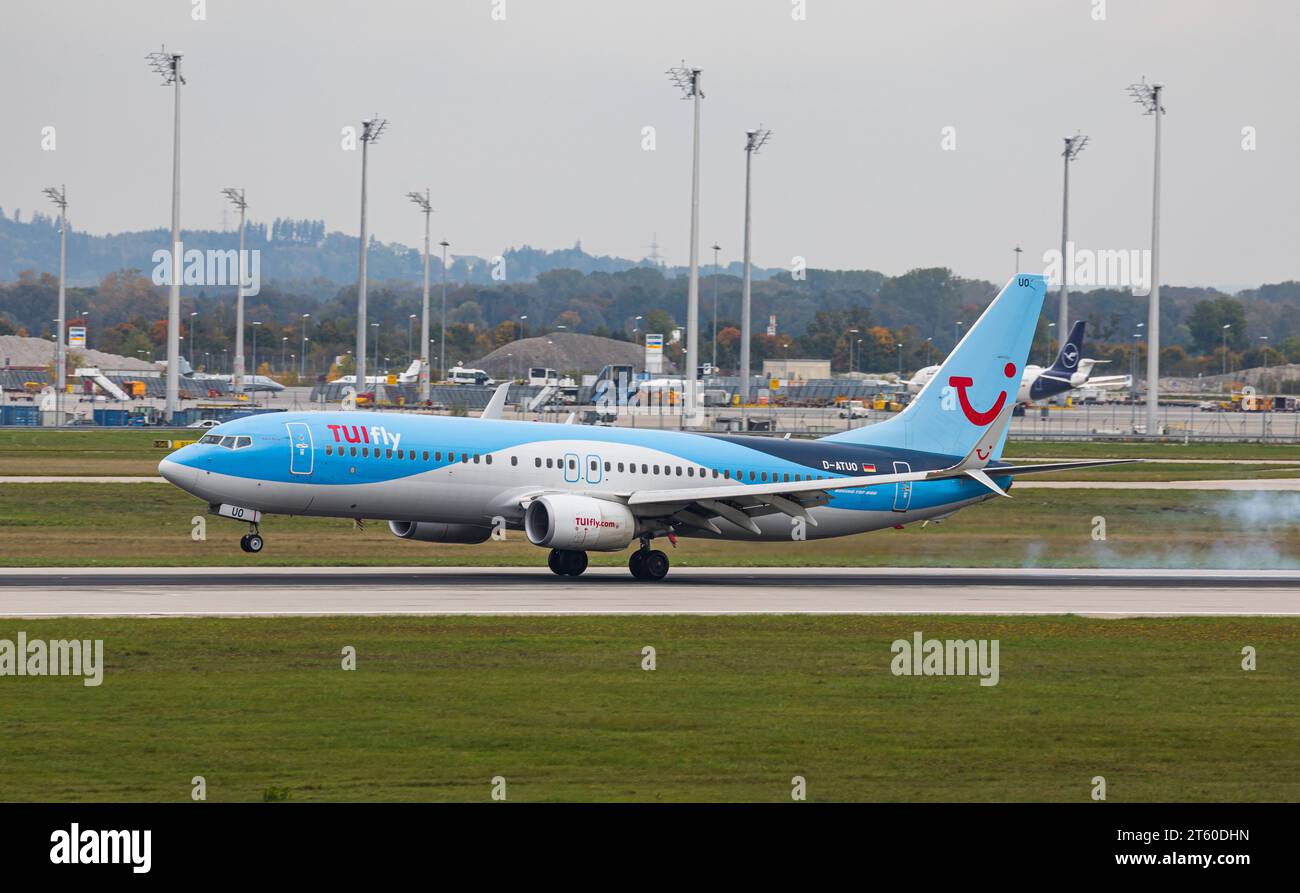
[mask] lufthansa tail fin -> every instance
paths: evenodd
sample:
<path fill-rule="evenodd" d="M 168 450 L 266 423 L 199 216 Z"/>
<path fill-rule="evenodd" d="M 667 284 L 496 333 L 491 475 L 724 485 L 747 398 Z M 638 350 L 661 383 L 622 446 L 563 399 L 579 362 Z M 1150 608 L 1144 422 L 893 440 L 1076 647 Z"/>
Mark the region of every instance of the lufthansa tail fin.
<path fill-rule="evenodd" d="M 1086 321 L 1080 319 L 1072 326 L 1069 336 L 1062 345 L 1055 361 L 1048 371 L 1052 373 L 1068 377 L 1078 371 L 1084 340 Z"/>
<path fill-rule="evenodd" d="M 988 448 L 990 433 L 995 437 L 993 451 L 978 460 L 999 459 L 1008 429 L 1009 414 L 1003 414 L 1014 403 L 1046 293 L 1046 281 L 1042 275 L 1018 274 L 1005 286 L 923 388 L 902 413 L 883 422 L 830 435 L 826 441 L 928 451 L 956 457 L 966 457 L 979 446 L 981 452 Z"/>

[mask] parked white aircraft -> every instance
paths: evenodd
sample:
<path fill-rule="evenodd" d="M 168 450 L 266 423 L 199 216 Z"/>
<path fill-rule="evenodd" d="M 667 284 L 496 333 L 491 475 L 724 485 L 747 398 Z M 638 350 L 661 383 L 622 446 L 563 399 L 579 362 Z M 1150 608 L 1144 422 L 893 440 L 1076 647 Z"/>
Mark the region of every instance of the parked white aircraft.
<path fill-rule="evenodd" d="M 1077 321 L 1073 327 L 1069 338 L 1062 347 L 1053 365 L 1047 368 L 1031 364 L 1026 366 L 1017 392 L 1016 403 L 1027 404 L 1045 400 L 1069 390 L 1087 386 L 1106 388 L 1128 387 L 1130 380 L 1127 375 L 1093 377 L 1092 372 L 1095 366 L 1109 361 L 1104 361 L 1080 357 L 1085 327 L 1085 321 Z M 940 366 L 928 366 L 921 369 L 910 379 L 899 379 L 912 394 L 919 393 L 939 370 Z"/>
<path fill-rule="evenodd" d="M 414 360 L 406 370 L 397 375 L 398 384 L 418 383 L 419 379 L 421 360 Z M 366 383 L 370 385 L 388 384 L 388 377 L 385 373 L 380 375 L 366 375 Z M 356 384 L 356 375 L 346 375 L 329 382 L 333 384 Z"/>

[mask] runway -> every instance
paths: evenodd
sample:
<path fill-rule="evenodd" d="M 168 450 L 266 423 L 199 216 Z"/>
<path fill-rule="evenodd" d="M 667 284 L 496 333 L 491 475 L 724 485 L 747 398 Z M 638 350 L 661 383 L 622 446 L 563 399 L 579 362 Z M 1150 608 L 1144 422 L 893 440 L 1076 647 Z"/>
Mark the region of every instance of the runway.
<path fill-rule="evenodd" d="M 1139 616 L 1300 616 L 1300 572 L 1278 571 L 841 568 L 675 568 L 663 583 L 637 583 L 623 568 L 592 568 L 580 578 L 560 578 L 543 569 L 451 568 L 290 568 L 16 569 L 0 575 L 0 617 L 73 616 L 440 615 L 721 614 L 931 614 Z"/>

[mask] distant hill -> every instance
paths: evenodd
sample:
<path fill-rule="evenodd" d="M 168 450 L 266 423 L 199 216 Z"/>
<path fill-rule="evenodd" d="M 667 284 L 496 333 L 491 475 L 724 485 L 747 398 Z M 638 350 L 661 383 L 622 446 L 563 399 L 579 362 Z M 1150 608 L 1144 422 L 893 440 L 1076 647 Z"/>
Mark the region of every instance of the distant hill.
<path fill-rule="evenodd" d="M 360 239 L 338 232 L 327 232 L 324 220 L 277 219 L 271 223 L 249 222 L 245 235 L 245 248 L 260 250 L 261 278 L 264 283 L 298 284 L 297 292 L 314 291 L 320 298 L 337 290 L 321 286 L 356 283 Z M 170 230 L 161 229 L 96 236 L 77 231 L 75 218 L 70 223 L 67 258 L 69 285 L 94 285 L 110 272 L 126 269 L 153 270 L 152 253 L 168 246 Z M 39 210 L 21 221 L 12 218 L 0 207 L 0 282 L 15 281 L 23 270 L 57 273 L 59 244 L 57 219 Z M 588 255 L 577 242 L 574 247 L 552 251 L 525 246 L 503 249 L 506 281 L 531 281 L 547 271 L 566 269 L 584 273 L 613 273 L 654 265 L 651 260 Z M 368 277 L 375 280 L 400 279 L 414 281 L 422 279 L 422 255 L 420 249 L 397 243 L 382 243 L 372 237 L 367 259 Z M 452 254 L 447 278 L 455 282 L 486 285 L 493 284 L 494 259 Z M 238 248 L 238 231 L 182 230 L 185 249 L 228 250 Z M 755 267 L 754 278 L 763 279 L 781 271 Z M 663 267 L 662 271 L 670 277 L 685 272 L 685 268 Z M 735 262 L 722 271 L 740 275 L 740 264 Z M 302 283 L 318 282 L 316 289 L 302 287 Z"/>

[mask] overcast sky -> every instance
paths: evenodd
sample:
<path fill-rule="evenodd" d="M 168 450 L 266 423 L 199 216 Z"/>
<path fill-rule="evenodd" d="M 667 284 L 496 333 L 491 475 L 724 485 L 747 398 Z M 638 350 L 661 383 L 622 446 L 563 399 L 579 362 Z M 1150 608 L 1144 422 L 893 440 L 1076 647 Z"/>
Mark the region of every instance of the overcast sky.
<path fill-rule="evenodd" d="M 7 4 L 0 36 L 0 203 L 9 215 L 43 206 L 41 186 L 66 182 L 74 227 L 97 233 L 169 226 L 172 99 L 142 58 L 161 44 L 184 52 L 182 225 L 213 229 L 223 224 L 221 186 L 245 186 L 253 219 L 324 218 L 329 229 L 358 232 L 360 153 L 341 150 L 341 129 L 377 111 L 391 123 L 371 154 L 370 229 L 379 239 L 419 245 L 423 219 L 403 195 L 427 185 L 433 188 L 434 234 L 460 252 L 491 256 L 510 246 L 567 247 L 579 239 L 589 253 L 645 257 L 654 233 L 669 263 L 687 262 L 691 110 L 663 73 L 683 59 L 704 69 L 701 244 L 722 243 L 724 263 L 741 255 L 745 129 L 762 123 L 775 133 L 755 162 L 755 263 L 786 267 L 797 254 L 814 267 L 901 271 L 944 264 L 962 275 L 1004 281 L 1020 243 L 1029 269 L 1061 238 L 1061 138 L 1081 128 L 1092 140 L 1072 168 L 1071 236 L 1091 248 L 1146 248 L 1150 237 L 1152 123 L 1124 92 L 1143 76 L 1166 83 L 1162 281 L 1177 284 L 1240 285 L 1297 278 L 1300 5 L 1292 0 L 1108 0 L 1103 21 L 1094 20 L 1099 0 L 806 0 L 806 21 L 795 21 L 792 0 L 356 0 L 208 0 L 205 21 L 192 20 L 192 0 L 62 1 Z M 57 150 L 41 150 L 45 126 L 56 127 Z M 1242 128 L 1255 127 L 1257 149 L 1244 152 Z M 655 127 L 656 150 L 642 150 L 644 127 Z M 956 150 L 942 148 L 944 127 L 955 128 Z"/>

